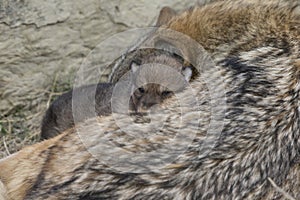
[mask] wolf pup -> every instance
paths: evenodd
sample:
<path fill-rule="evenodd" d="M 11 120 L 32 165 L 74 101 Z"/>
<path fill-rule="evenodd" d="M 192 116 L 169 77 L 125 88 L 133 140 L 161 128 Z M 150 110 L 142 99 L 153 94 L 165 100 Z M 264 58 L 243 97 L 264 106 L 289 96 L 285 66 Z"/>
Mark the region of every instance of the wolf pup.
<path fill-rule="evenodd" d="M 128 109 L 123 112 L 140 113 L 147 111 L 154 105 L 159 104 L 164 100 L 170 97 L 173 93 L 178 92 L 183 89 L 185 84 L 179 80 L 171 80 L 175 78 L 172 74 L 177 72 L 183 76 L 186 82 L 190 80 L 192 73 L 191 69 L 183 66 L 182 62 L 178 59 L 172 58 L 166 53 L 164 54 L 160 53 L 159 56 L 154 56 L 150 55 L 139 64 L 132 62 L 132 77 L 130 83 L 132 87 L 130 98 L 129 105 L 119 105 L 124 108 L 128 107 Z M 108 115 L 112 113 L 112 104 L 111 100 L 115 84 L 109 83 L 99 83 L 99 84 L 80 87 L 63 94 L 54 101 L 47 110 L 42 122 L 41 131 L 41 139 L 48 139 L 59 134 L 75 125 L 74 118 L 76 122 L 81 122 L 91 117 Z M 165 87 L 161 83 L 154 84 L 150 82 L 159 74 L 165 77 L 160 81 L 165 83 Z M 164 68 L 171 66 L 169 71 L 165 72 L 156 65 L 159 65 Z M 182 87 L 172 88 L 166 86 L 171 85 L 172 83 Z M 72 103 L 76 102 L 73 105 L 77 108 L 72 109 Z M 121 107 L 120 110 L 114 110 L 114 112 L 121 112 Z M 141 83 L 146 83 L 142 85 Z"/>
<path fill-rule="evenodd" d="M 299 2 L 291 3 L 276 0 L 265 2 L 239 1 L 219 1 L 204 6 L 190 9 L 172 19 L 167 26 L 187 34 L 202 44 L 212 55 L 215 65 L 207 68 L 191 84 L 197 98 L 198 104 L 177 105 L 174 95 L 162 102 L 162 106 L 168 106 L 170 112 L 159 114 L 156 118 L 165 119 L 163 126 L 159 126 L 159 120 L 155 121 L 151 125 L 123 123 L 127 126 L 121 129 L 112 116 L 89 119 L 78 126 L 78 130 L 87 137 L 81 138 L 75 133 L 76 129 L 72 128 L 53 138 L 28 147 L 5 159 L 0 161 L 0 179 L 6 188 L 8 199 L 21 200 L 38 199 L 110 199 L 114 200 L 163 199 L 169 200 L 178 199 L 208 199 L 217 200 L 238 199 L 286 199 L 283 194 L 273 183 L 287 192 L 296 199 L 300 199 L 299 179 L 300 123 L 300 23 Z M 217 138 L 212 139 L 204 137 L 218 126 L 222 126 Z M 193 103 L 189 90 L 184 90 L 178 94 L 185 101 Z M 206 141 L 216 141 L 209 150 L 201 148 Z M 183 146 L 187 147 L 176 156 L 177 150 Z M 157 157 L 154 152 L 166 146 Z M 190 56 L 195 56 L 191 50 L 185 47 Z M 219 99 L 225 100 L 225 106 L 218 103 Z M 162 163 L 166 158 L 172 158 L 170 162 Z M 149 158 L 140 162 L 143 155 Z M 223 97 L 218 94 L 222 92 L 226 93 Z M 212 90 L 208 89 L 208 83 L 212 86 Z M 216 120 L 211 125 L 211 118 Z"/>

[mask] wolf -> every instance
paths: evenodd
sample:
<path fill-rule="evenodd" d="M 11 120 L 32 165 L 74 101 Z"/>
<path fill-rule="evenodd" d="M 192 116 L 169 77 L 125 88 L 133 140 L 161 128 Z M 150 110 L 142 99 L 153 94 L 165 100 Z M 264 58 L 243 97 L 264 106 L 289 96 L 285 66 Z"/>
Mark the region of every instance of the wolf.
<path fill-rule="evenodd" d="M 261 3 L 249 1 L 218 1 L 204 6 L 192 8 L 172 18 L 166 27 L 185 33 L 203 45 L 210 54 L 214 63 L 208 66 L 199 66 L 205 68 L 196 79 L 190 83 L 192 90 L 187 88 L 163 102 L 160 106 L 168 111 L 155 113 L 151 123 L 139 124 L 129 123 L 127 116 L 116 119 L 113 115 L 89 119 L 53 138 L 28 147 L 5 159 L 0 161 L 0 179 L 5 186 L 8 199 L 163 199 L 284 199 L 285 197 L 272 183 L 288 192 L 296 199 L 300 199 L 299 181 L 300 123 L 300 18 L 298 2 L 290 3 L 275 1 Z M 183 50 L 192 59 L 195 55 L 194 51 L 175 41 L 174 45 Z M 182 103 L 178 104 L 177 99 Z"/>

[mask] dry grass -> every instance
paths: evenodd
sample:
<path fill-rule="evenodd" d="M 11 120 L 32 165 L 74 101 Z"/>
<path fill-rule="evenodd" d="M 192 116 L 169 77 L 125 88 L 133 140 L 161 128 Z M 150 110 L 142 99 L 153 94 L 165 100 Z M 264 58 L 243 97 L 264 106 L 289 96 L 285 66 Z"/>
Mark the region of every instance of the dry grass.
<path fill-rule="evenodd" d="M 39 102 L 37 106 L 21 106 L 17 103 L 7 107 L 0 115 L 0 158 L 5 157 L 21 149 L 23 147 L 35 143 L 40 140 L 40 126 L 42 118 L 47 108 L 56 97 L 60 95 L 64 92 L 72 88 L 73 77 L 72 73 L 68 76 L 61 74 L 56 73 L 51 77 L 47 80 L 40 80 L 43 81 L 50 81 L 49 83 L 43 91 L 36 90 L 33 88 L 30 89 L 35 92 L 28 96 L 26 96 L 26 104 L 32 101 Z M 24 99 L 22 94 L 20 94 L 19 100 L 16 96 L 16 101 L 23 101 Z M 29 86 L 33 87 L 36 85 L 32 84 L 23 84 L 25 88 Z M 38 94 L 35 97 L 34 94 Z"/>

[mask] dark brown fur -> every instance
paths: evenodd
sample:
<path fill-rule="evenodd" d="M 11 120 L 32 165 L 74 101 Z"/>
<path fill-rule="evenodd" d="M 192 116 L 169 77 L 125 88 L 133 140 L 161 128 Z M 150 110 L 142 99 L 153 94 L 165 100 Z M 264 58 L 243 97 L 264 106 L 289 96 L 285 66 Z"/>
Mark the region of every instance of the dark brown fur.
<path fill-rule="evenodd" d="M 75 124 L 74 119 L 74 115 L 76 115 L 75 118 L 76 123 L 81 122 L 89 118 L 97 116 L 103 116 L 111 114 L 111 98 L 113 90 L 113 84 L 109 83 L 101 83 L 99 84 L 80 87 L 65 93 L 58 97 L 50 106 L 47 110 L 42 122 L 41 129 L 41 139 L 48 139 L 53 137 L 74 126 Z M 72 109 L 73 105 L 77 108 Z"/>
<path fill-rule="evenodd" d="M 115 84 L 111 83 L 100 83 L 95 85 L 83 86 L 65 93 L 57 98 L 50 106 L 47 110 L 42 122 L 41 131 L 41 139 L 48 139 L 53 137 L 74 126 L 75 124 L 96 116 L 103 116 L 110 115 L 112 112 L 111 101 Z M 162 83 L 171 85 L 172 79 L 176 78 L 169 74 L 180 73 L 184 70 L 187 72 L 188 68 L 183 69 L 183 62 L 168 52 L 159 51 L 154 54 L 146 54 L 149 50 L 145 50 L 145 54 L 142 60 L 135 60 L 131 62 L 137 62 L 142 65 L 143 70 L 140 70 L 136 73 L 130 74 L 129 70 L 128 75 L 133 77 L 127 77 L 131 83 L 131 85 L 136 86 L 142 81 L 150 81 L 155 79 L 156 74 L 160 74 L 165 73 L 165 80 L 161 81 Z M 141 85 L 139 89 L 135 88 L 131 99 L 127 104 L 128 109 L 123 112 L 144 112 L 151 108 L 153 105 L 161 103 L 165 99 L 171 96 L 172 93 L 183 89 L 185 83 L 181 80 L 172 80 L 183 86 L 175 89 L 164 87 L 158 84 L 151 84 Z M 155 68 L 156 65 L 161 65 L 162 67 L 171 66 L 168 72 L 164 72 L 158 68 Z M 140 88 L 145 88 L 144 94 L 139 94 Z M 128 90 L 128 95 L 131 91 L 128 85 L 129 88 L 123 87 L 124 90 Z M 119 112 L 119 110 L 114 109 L 114 112 Z M 141 73 L 141 71 L 146 71 L 146 73 Z M 147 66 L 143 66 L 145 63 Z"/>

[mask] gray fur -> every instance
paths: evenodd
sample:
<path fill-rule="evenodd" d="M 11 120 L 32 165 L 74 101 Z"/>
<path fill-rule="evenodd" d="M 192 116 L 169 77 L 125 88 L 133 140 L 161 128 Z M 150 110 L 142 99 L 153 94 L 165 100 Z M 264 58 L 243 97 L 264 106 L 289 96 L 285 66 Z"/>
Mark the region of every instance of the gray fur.
<path fill-rule="evenodd" d="M 216 66 L 206 71 L 191 83 L 198 99 L 198 105 L 183 107 L 175 103 L 174 97 L 167 101 L 161 106 L 167 106 L 171 112 L 158 115 L 167 123 L 162 127 L 158 125 L 158 131 L 153 132 L 150 126 L 146 126 L 124 123 L 129 130 L 134 130 L 136 138 L 120 129 L 111 116 L 86 121 L 76 130 L 85 134 L 85 142 L 87 149 L 100 157 L 94 157 L 86 151 L 80 140 L 74 136 L 75 129 L 68 131 L 47 153 L 54 160 L 50 160 L 52 165 L 59 165 L 59 160 L 69 160 L 63 171 L 54 174 L 52 168 L 45 166 L 38 179 L 27 195 L 25 199 L 44 199 L 56 196 L 62 199 L 126 199 L 137 200 L 146 199 L 150 200 L 165 199 L 213 199 L 217 200 L 238 199 L 285 199 L 277 192 L 267 179 L 271 178 L 279 187 L 292 188 L 290 192 L 296 199 L 300 199 L 299 178 L 295 181 L 290 177 L 299 177 L 300 127 L 300 34 L 299 13 L 294 13 L 295 5 L 276 3 L 265 5 L 246 3 L 242 5 L 228 2 L 222 3 L 217 2 L 188 12 L 199 12 L 197 16 L 210 16 L 206 23 L 213 23 L 208 35 L 197 38 L 213 55 Z M 127 152 L 128 158 L 139 158 L 137 152 L 151 152 L 167 144 L 174 133 L 195 137 L 186 150 L 169 165 L 141 172 L 135 171 L 142 163 L 119 163 L 121 166 L 110 166 L 105 159 L 108 155 L 116 160 L 120 159 L 117 153 L 117 147 Z M 210 99 L 209 93 L 223 90 L 226 95 L 226 108 L 219 107 L 225 110 L 224 118 L 217 121 L 224 127 L 212 148 L 207 152 L 200 147 L 205 142 L 211 115 L 211 102 L 219 99 Z M 183 15 L 188 25 L 195 25 L 204 18 L 189 18 Z M 189 90 L 184 90 L 180 96 L 187 102 L 193 102 Z M 77 146 L 75 151 L 67 151 L 70 147 L 65 145 L 66 140 Z M 116 148 L 105 148 L 107 143 L 100 141 L 110 141 Z M 213 84 L 214 91 L 208 91 L 205 83 Z M 146 136 L 146 143 L 140 141 L 139 135 Z M 61 150 L 68 152 L 55 159 Z M 167 140 L 156 140 L 157 134 Z M 220 19 L 225 20 L 216 27 L 214 26 Z M 182 125 L 177 122 L 182 118 L 190 120 L 183 120 Z M 239 13 L 244 18 L 233 18 Z M 181 113 L 182 108 L 187 112 Z M 81 159 L 85 162 L 77 162 Z"/>

